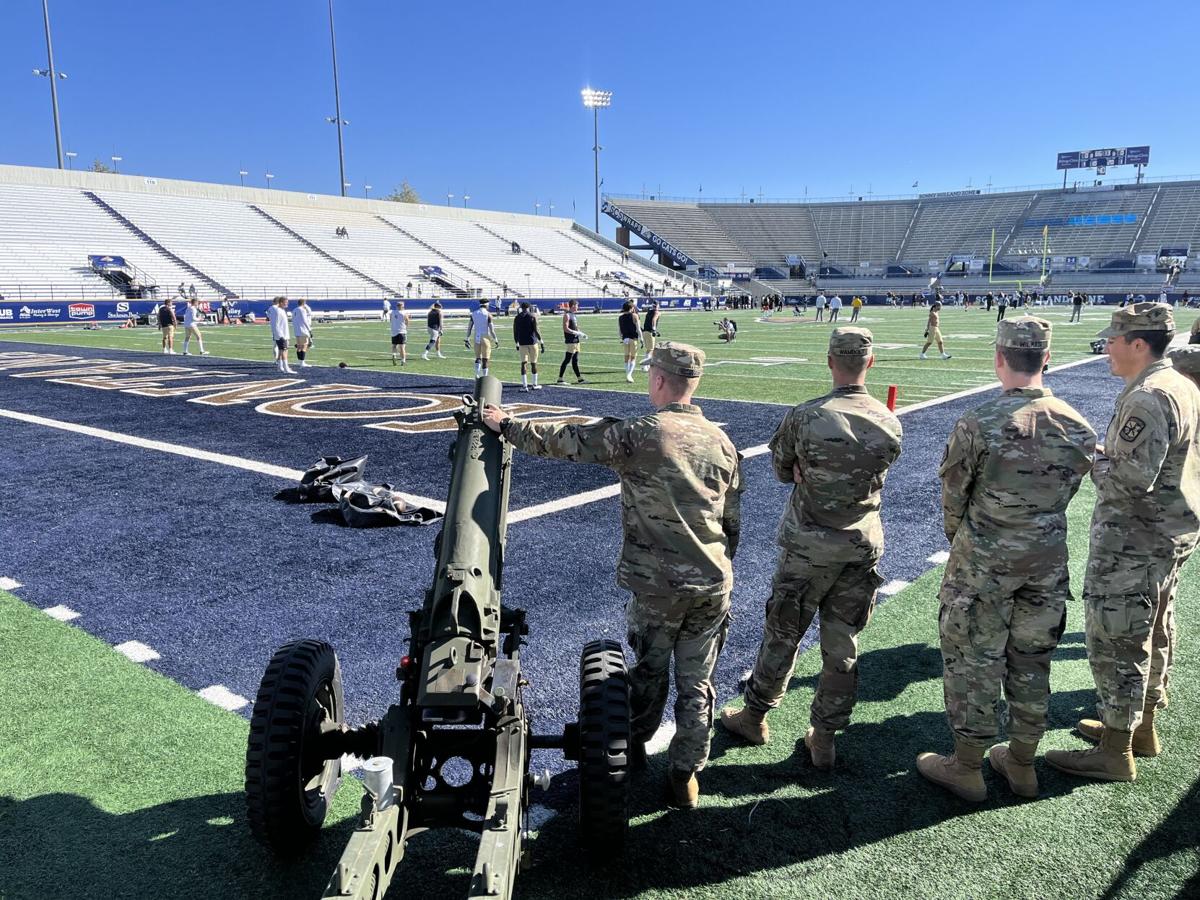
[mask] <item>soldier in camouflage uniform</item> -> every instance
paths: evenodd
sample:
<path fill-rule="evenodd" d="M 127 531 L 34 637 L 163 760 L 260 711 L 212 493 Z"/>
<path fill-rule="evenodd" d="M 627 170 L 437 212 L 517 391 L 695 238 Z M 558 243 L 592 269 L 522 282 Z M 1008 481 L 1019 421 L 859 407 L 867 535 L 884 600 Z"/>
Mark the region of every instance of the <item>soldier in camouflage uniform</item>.
<path fill-rule="evenodd" d="M 706 419 L 691 399 L 702 373 L 705 352 L 685 344 L 664 341 L 650 355 L 649 398 L 656 410 L 649 415 L 621 420 L 610 417 L 585 425 L 517 421 L 491 406 L 484 409 L 484 420 L 520 450 L 539 456 L 606 465 L 620 474 L 624 539 L 616 583 L 634 594 L 626 609 L 628 641 L 637 659 L 630 675 L 634 763 L 644 758 L 644 744 L 658 730 L 668 694 L 670 662 L 675 657 L 676 730 L 669 747 L 669 790 L 677 806 L 691 809 L 698 801 L 697 773 L 707 762 L 716 700 L 712 674 L 729 628 L 732 561 L 740 534 L 741 457 L 726 434 Z"/>
<path fill-rule="evenodd" d="M 876 567 L 884 548 L 879 510 L 886 471 L 901 452 L 902 427 L 895 415 L 866 391 L 866 374 L 874 361 L 871 332 L 860 327 L 842 327 L 831 332 L 828 361 L 835 387 L 829 394 L 791 409 L 769 443 L 778 480 L 795 485 L 777 535 L 781 553 L 767 605 L 763 637 L 752 674 L 746 686 L 744 710 L 722 710 L 722 726 L 756 745 L 769 741 L 766 713 L 779 705 L 793 669 L 800 643 L 815 615 L 819 610 L 822 671 L 811 709 L 811 727 L 805 737 L 815 767 L 830 770 L 835 762 L 834 733 L 848 725 L 857 695 L 857 638 L 872 614 L 876 589 L 883 582 Z"/>
<path fill-rule="evenodd" d="M 939 628 L 944 666 L 944 693 L 947 716 L 956 744 L 952 756 L 924 753 L 917 757 L 917 769 L 926 778 L 967 800 L 982 801 L 987 797 L 981 770 L 984 751 L 1018 796 L 1037 797 L 1039 788 L 1032 761 L 1046 726 L 1051 658 L 1064 631 L 1069 590 L 1066 509 L 1092 465 L 1096 436 L 1084 417 L 1042 385 L 1042 370 L 1049 357 L 1051 324 L 1040 318 L 1024 317 L 998 322 L 994 365 L 1004 393 L 960 418 L 950 436 L 940 468 L 944 529 L 951 546 L 940 595 Z M 1008 704 L 1008 745 L 997 744 L 1001 687 Z"/>
<path fill-rule="evenodd" d="M 1200 346 L 1192 345 L 1173 350 L 1169 354 L 1169 358 L 1177 371 L 1187 376 L 1200 388 Z M 1196 323 L 1200 323 L 1199 318 Z"/>
<path fill-rule="evenodd" d="M 1046 760 L 1065 772 L 1103 780 L 1135 781 L 1136 767 L 1133 754 L 1155 757 L 1162 748 L 1153 722 L 1157 711 L 1167 706 L 1167 687 L 1175 642 L 1174 597 L 1179 571 L 1200 541 L 1200 397 L 1194 384 L 1163 357 L 1174 331 L 1173 313 L 1167 304 L 1142 302 L 1114 312 L 1109 328 L 1098 335 L 1106 339 L 1111 372 L 1126 380 L 1093 472 L 1097 498 L 1091 525 L 1089 557 L 1084 586 L 1086 644 L 1098 695 L 1099 720 L 1082 719 L 1078 727 L 1084 737 L 1100 742 L 1093 750 L 1047 752 Z"/>

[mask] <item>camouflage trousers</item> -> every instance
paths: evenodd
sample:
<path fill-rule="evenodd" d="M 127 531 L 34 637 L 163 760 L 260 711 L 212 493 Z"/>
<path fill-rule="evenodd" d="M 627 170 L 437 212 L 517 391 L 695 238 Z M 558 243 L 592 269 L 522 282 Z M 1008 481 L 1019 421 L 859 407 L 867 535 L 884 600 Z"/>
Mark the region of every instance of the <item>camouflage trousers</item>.
<path fill-rule="evenodd" d="M 823 665 L 811 709 L 811 723 L 816 727 L 835 731 L 847 727 L 858 693 L 858 635 L 867 624 L 873 611 L 876 590 L 882 581 L 874 562 L 818 562 L 807 555 L 783 551 L 780 556 L 767 606 L 763 637 L 745 693 L 746 707 L 763 712 L 778 706 L 785 693 L 798 654 L 799 646 L 816 613 L 820 612 L 819 638 Z"/>
<path fill-rule="evenodd" d="M 939 631 L 944 667 L 943 687 L 948 722 L 956 737 L 969 746 L 987 747 L 996 742 L 1002 718 L 1001 689 L 1007 704 L 1007 736 L 1027 744 L 1037 744 L 1045 733 L 1050 689 L 1051 658 L 1060 641 L 1066 625 L 1066 604 L 1070 597 L 1069 577 L 1065 561 L 1034 575 L 997 573 L 951 556 L 940 592 Z"/>
<path fill-rule="evenodd" d="M 1124 573 L 1142 585 L 1127 593 L 1104 592 L 1106 580 L 1089 578 L 1085 590 L 1085 634 L 1089 662 L 1098 693 L 1098 716 L 1106 726 L 1115 730 L 1132 731 L 1140 725 L 1146 705 L 1163 709 L 1167 704 L 1167 689 L 1176 641 L 1174 602 L 1182 560 L 1124 560 Z"/>
<path fill-rule="evenodd" d="M 727 637 L 730 619 L 730 599 L 728 594 L 711 597 L 679 598 L 635 595 L 626 607 L 627 639 L 636 659 L 630 674 L 632 730 L 634 740 L 647 742 L 659 728 L 669 691 L 671 662 L 674 657 L 676 700 L 674 708 L 676 729 L 669 747 L 669 762 L 673 769 L 689 772 L 701 771 L 707 762 L 717 698 L 712 679 L 718 657 Z"/>

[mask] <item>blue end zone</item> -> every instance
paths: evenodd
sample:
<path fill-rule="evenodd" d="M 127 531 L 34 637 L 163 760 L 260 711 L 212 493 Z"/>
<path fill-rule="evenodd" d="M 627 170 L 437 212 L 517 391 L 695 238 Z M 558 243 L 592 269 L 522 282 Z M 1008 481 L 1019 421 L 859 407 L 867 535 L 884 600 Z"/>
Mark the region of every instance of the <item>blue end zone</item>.
<path fill-rule="evenodd" d="M 434 528 L 356 530 L 340 526 L 330 507 L 288 504 L 274 496 L 290 483 L 283 479 L 0 418 L 1 472 L 7 484 L 28 486 L 0 495 L 0 573 L 23 582 L 22 597 L 41 608 L 63 603 L 81 614 L 76 624 L 114 644 L 139 639 L 162 655 L 148 665 L 196 690 L 217 683 L 251 699 L 273 648 L 295 637 L 325 637 L 342 659 L 350 720 L 374 719 L 395 697 L 394 666 L 407 647 L 407 610 L 418 606 L 432 574 Z M 448 433 L 405 434 L 365 428 L 352 421 L 280 418 L 255 412 L 253 404 L 210 408 L 179 398 L 152 398 L 10 376 L 0 371 L 0 407 L 303 469 L 318 453 L 371 453 L 367 477 L 390 481 L 403 490 L 438 498 L 446 492 Z M 539 731 L 554 731 L 577 713 L 577 655 L 584 642 L 599 637 L 623 638 L 624 593 L 615 587 L 613 573 L 621 539 L 619 503 L 615 497 L 511 525 L 504 587 L 507 604 L 528 609 L 531 630 L 525 663 L 532 683 L 527 697 Z M 930 568 L 929 555 L 943 548 L 937 469 L 945 439 L 956 418 L 991 395 L 984 392 L 904 414 L 905 449 L 888 479 L 884 507 L 888 549 L 882 565 L 886 578 L 911 581 Z M 753 663 L 777 552 L 773 535 L 789 489 L 776 481 L 766 457 L 747 459 L 743 539 L 735 566 L 734 623 L 716 675 L 721 702 L 736 694 L 738 677 Z M 517 456 L 513 482 L 513 509 L 613 483 L 607 470 Z M 1103 430 L 1121 385 L 1096 362 L 1050 376 L 1051 386 Z M 765 442 L 786 410 L 777 406 L 707 401 L 703 407 L 743 448 Z M 467 382 L 310 368 L 303 377 L 316 385 L 334 381 L 406 391 L 460 394 Z M 626 415 L 647 409 L 644 397 L 595 391 L 545 389 L 537 401 L 582 408 L 584 413 Z M 187 365 L 269 378 L 272 369 L 205 359 Z M 72 354 L 158 363 L 145 354 Z M 538 764 L 556 766 L 554 754 Z"/>

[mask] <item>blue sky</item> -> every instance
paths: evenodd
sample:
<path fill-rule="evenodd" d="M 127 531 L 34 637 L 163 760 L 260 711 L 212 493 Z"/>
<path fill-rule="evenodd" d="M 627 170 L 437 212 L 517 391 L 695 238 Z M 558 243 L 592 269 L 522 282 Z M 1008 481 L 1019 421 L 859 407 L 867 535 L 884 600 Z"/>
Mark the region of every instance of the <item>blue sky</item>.
<path fill-rule="evenodd" d="M 656 3 L 618 6 L 569 3 L 401 3 L 382 0 L 335 0 L 349 192 L 377 196 L 406 178 L 430 203 L 470 194 L 470 206 L 546 213 L 592 219 L 591 115 L 580 106 L 579 89 L 588 84 L 614 91 L 613 109 L 600 112 L 604 191 L 712 197 L 811 197 L 907 193 L 916 179 L 923 191 L 1054 182 L 1056 151 L 1150 143 L 1152 177 L 1200 172 L 1200 129 L 1191 100 L 1200 72 L 1200 4 L 1144 3 L 1084 14 L 1079 3 Z M 235 184 L 241 167 L 255 185 L 271 170 L 278 188 L 336 194 L 338 177 L 333 112 L 327 9 L 325 0 L 223 0 L 160 2 L 50 0 L 57 67 L 69 75 L 60 92 L 65 143 L 82 164 L 120 154 L 122 172 Z M 54 166 L 48 86 L 30 70 L 46 64 L 39 0 L 6 0 L 0 17 L 0 162 Z"/>

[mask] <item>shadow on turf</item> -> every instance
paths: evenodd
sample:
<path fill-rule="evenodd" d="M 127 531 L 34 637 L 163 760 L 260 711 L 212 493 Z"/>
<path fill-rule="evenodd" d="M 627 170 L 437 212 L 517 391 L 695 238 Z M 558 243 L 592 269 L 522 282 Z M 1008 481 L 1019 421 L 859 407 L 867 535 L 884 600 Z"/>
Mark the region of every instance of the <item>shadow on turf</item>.
<path fill-rule="evenodd" d="M 1195 853 L 1200 844 L 1200 779 L 1198 779 L 1169 815 L 1137 846 L 1127 859 L 1121 873 L 1101 896 L 1101 900 L 1109 900 L 1125 895 L 1134 886 L 1129 883 L 1138 876 L 1141 868 L 1149 863 L 1169 857 L 1176 853 Z M 1200 897 L 1200 870 L 1197 870 L 1174 896 L 1178 899 Z"/>
<path fill-rule="evenodd" d="M 278 862 L 252 838 L 245 822 L 243 794 L 229 793 L 186 799 L 124 814 L 105 813 L 84 797 L 66 794 L 44 795 L 21 802 L 0 796 L 0 860 L 0 895 L 9 898 L 41 897 L 74 898 L 114 897 L 211 898 L 319 898 L 354 827 L 352 818 L 326 828 L 309 856 L 294 863 Z M 417 836 L 410 844 L 392 893 L 402 896 L 411 892 L 405 888 L 405 872 L 411 872 L 409 885 L 420 884 L 422 896 L 466 896 L 477 839 L 460 831 Z"/>

